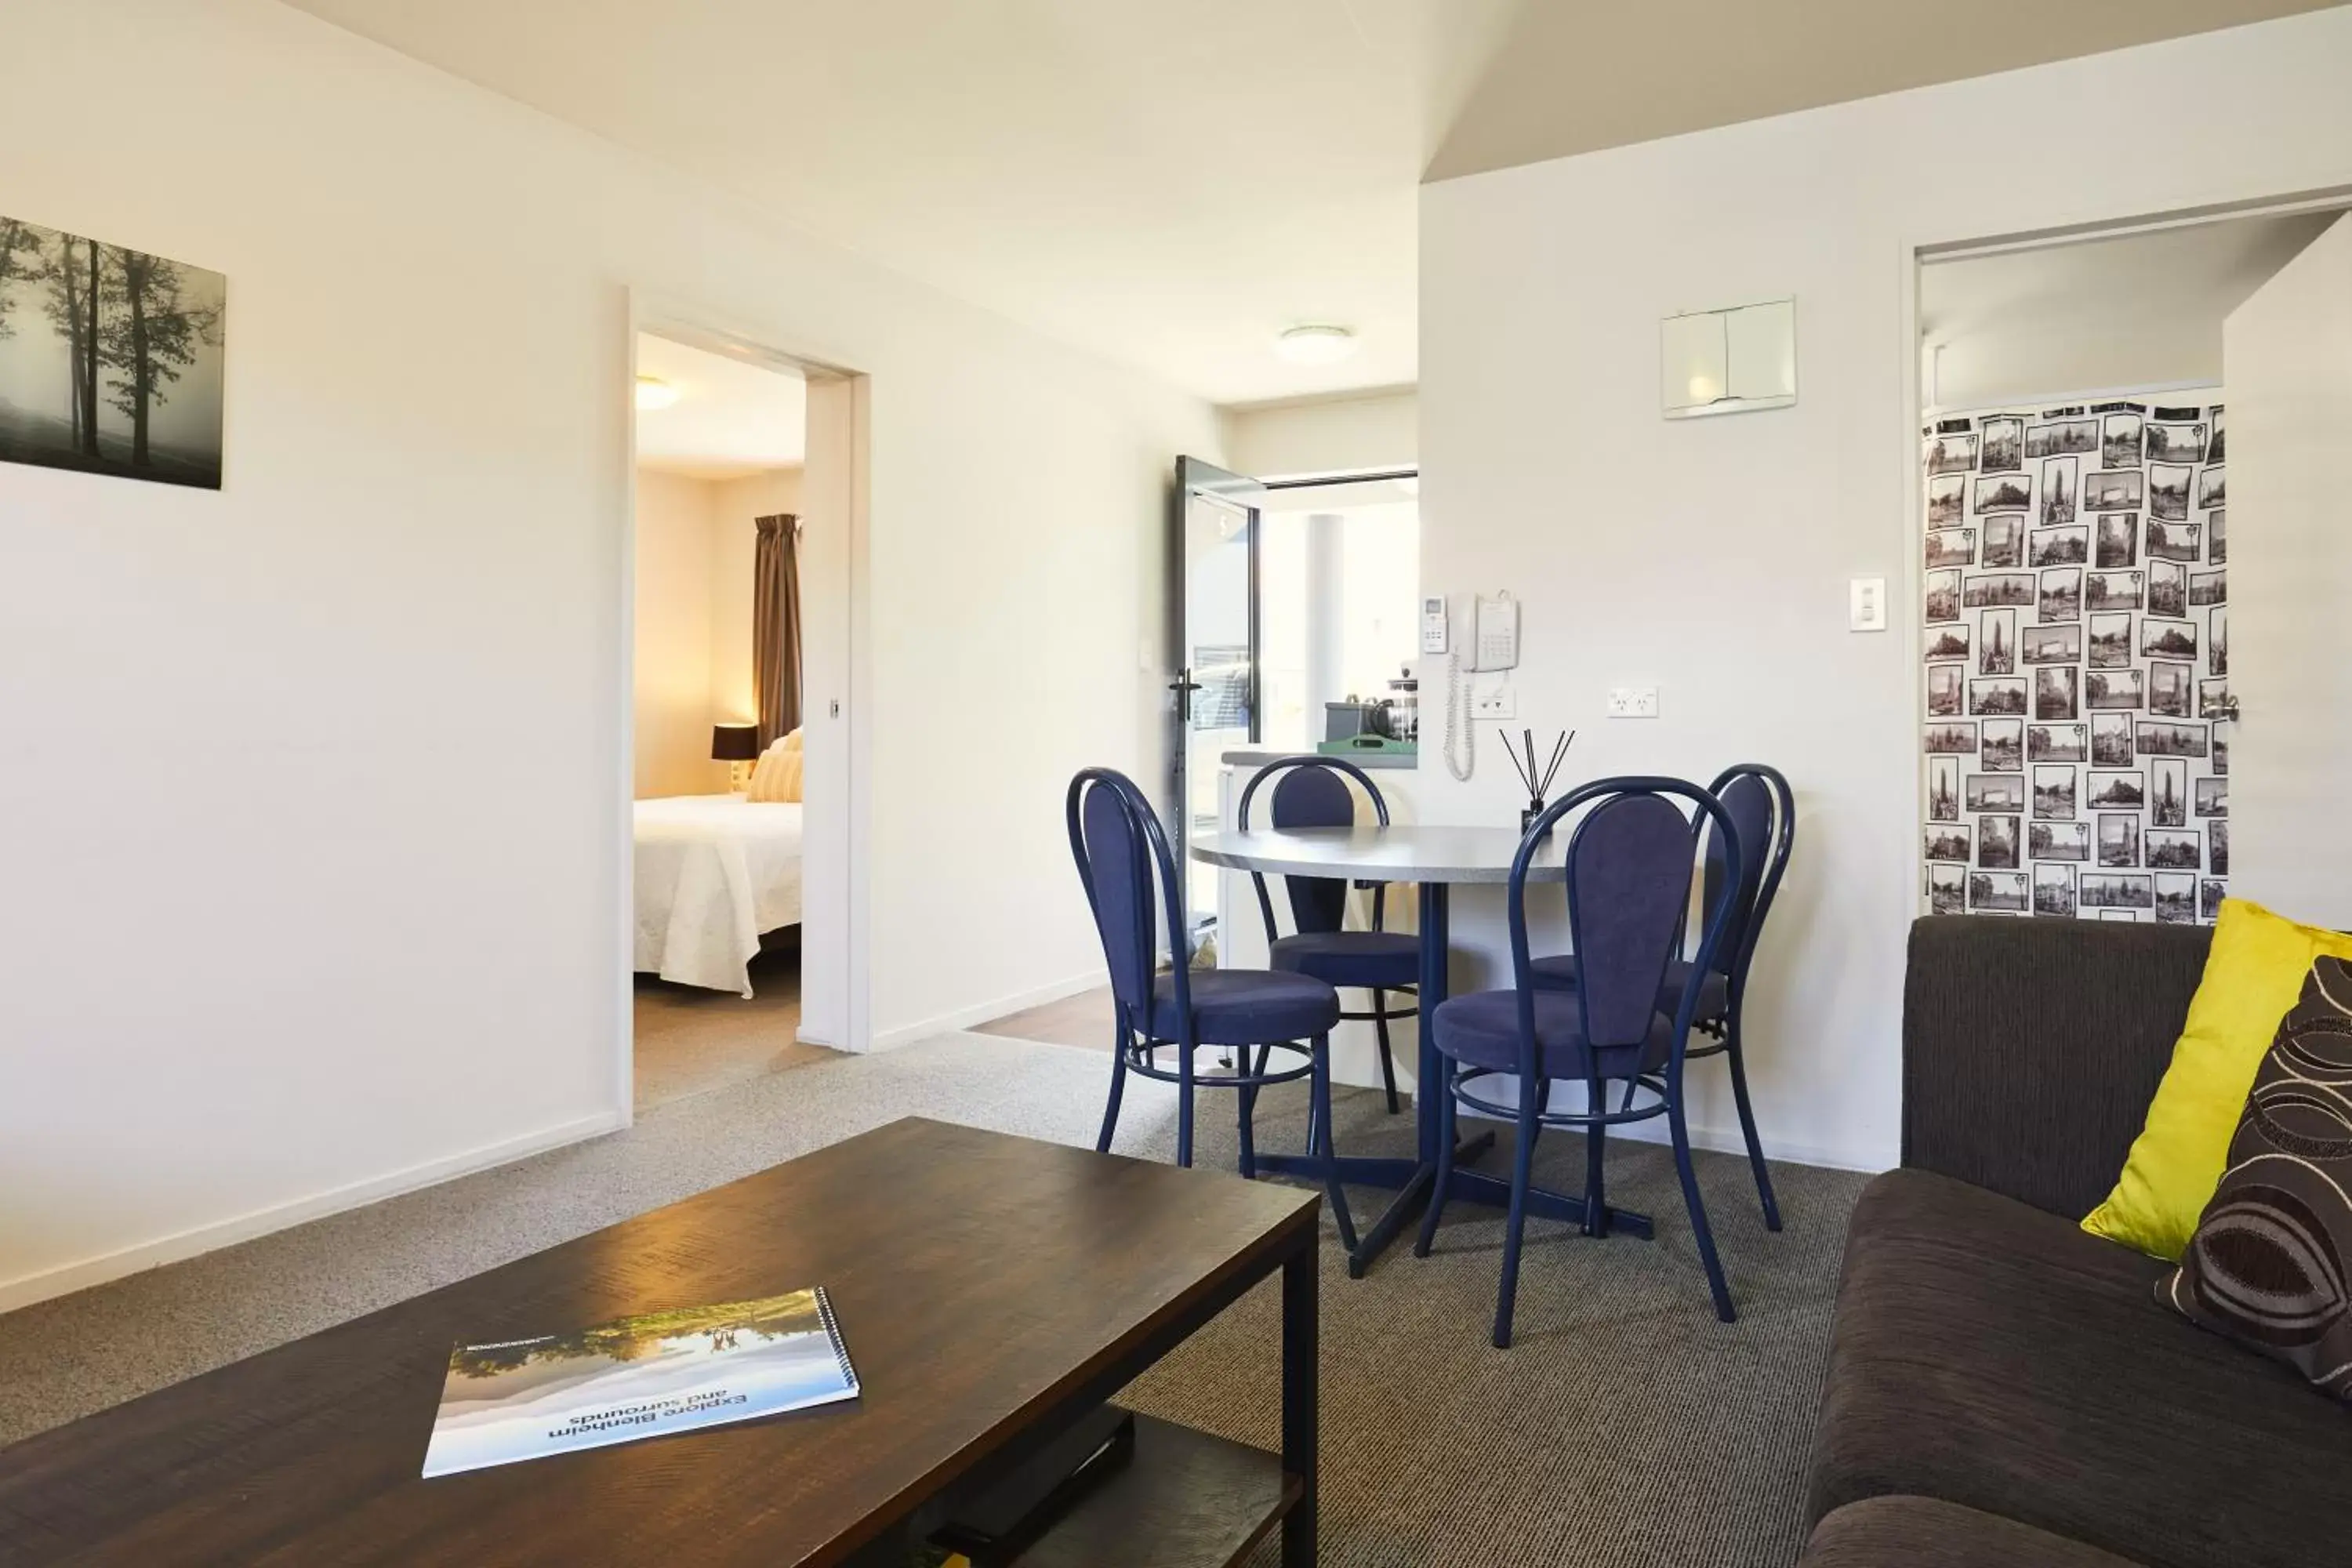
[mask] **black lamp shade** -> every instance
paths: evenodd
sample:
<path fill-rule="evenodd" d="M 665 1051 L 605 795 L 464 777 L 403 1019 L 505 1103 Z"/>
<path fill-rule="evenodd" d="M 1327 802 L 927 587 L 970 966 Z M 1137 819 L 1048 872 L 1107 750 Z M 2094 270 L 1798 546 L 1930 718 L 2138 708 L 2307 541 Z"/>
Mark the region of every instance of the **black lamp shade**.
<path fill-rule="evenodd" d="M 754 761 L 760 756 L 757 726 L 747 723 L 722 723 L 714 726 L 711 756 L 713 761 L 729 762 Z"/>

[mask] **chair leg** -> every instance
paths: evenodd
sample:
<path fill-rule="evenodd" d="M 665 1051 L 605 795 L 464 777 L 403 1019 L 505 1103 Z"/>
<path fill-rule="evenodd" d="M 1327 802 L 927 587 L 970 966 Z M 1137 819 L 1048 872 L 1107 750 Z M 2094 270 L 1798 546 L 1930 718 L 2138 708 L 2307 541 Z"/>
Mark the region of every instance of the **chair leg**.
<path fill-rule="evenodd" d="M 1606 1124 L 1594 1120 L 1586 1129 L 1587 1163 L 1585 1192 L 1586 1212 L 1582 1233 L 1592 1237 L 1607 1237 L 1609 1229 L 1604 1187 Z M 1588 1081 L 1587 1110 L 1605 1110 L 1607 1100 L 1605 1082 L 1596 1078 Z"/>
<path fill-rule="evenodd" d="M 1322 1159 L 1326 1196 L 1333 1213 L 1343 1249 L 1352 1255 L 1358 1247 L 1358 1237 L 1338 1172 L 1336 1151 L 1333 1143 L 1328 1064 L 1328 1035 L 1320 1035 L 1312 1039 L 1310 1093 L 1319 1108 L 1320 1146 L 1314 1152 Z"/>
<path fill-rule="evenodd" d="M 1315 1159 L 1315 1151 L 1322 1147 L 1322 1106 L 1315 1102 L 1315 1077 L 1307 1077 L 1307 1159 Z"/>
<path fill-rule="evenodd" d="M 1238 1173 L 1244 1180 L 1254 1180 L 1255 1173 L 1254 1142 L 1254 1117 L 1256 1089 L 1255 1085 L 1245 1083 L 1238 1087 L 1236 1093 L 1237 1112 Z M 1239 1069 L 1246 1077 L 1250 1071 L 1253 1054 L 1244 1047 L 1238 1058 Z"/>
<path fill-rule="evenodd" d="M 1190 1168 L 1192 1163 L 1193 1116 L 1194 1105 L 1194 1048 L 1191 1041 L 1179 1039 L 1176 1044 L 1179 1054 L 1179 1088 L 1180 1097 L 1176 1163 L 1182 1168 Z"/>
<path fill-rule="evenodd" d="M 1679 1081 L 1671 1085 L 1668 1118 L 1677 1169 L 1699 1252 L 1706 1273 L 1717 1317 L 1726 1323 L 1736 1321 L 1736 1314 L 1708 1225 L 1691 1156 Z"/>
<path fill-rule="evenodd" d="M 1400 1102 L 1383 989 L 1375 988 L 1370 991 L 1372 1009 L 1381 1057 L 1387 1113 L 1392 1116 L 1400 1112 Z"/>
<path fill-rule="evenodd" d="M 1114 1067 L 1103 1121 L 1097 1146 L 1097 1152 L 1108 1152 L 1111 1147 L 1122 1100 L 1124 1084 L 1128 1068 L 1127 1053 L 1129 1042 L 1127 1029 L 1123 1024 L 1118 1028 L 1114 1046 Z"/>
<path fill-rule="evenodd" d="M 1440 1058 L 1441 1076 L 1438 1082 L 1418 1088 L 1416 1093 L 1433 1093 L 1438 1096 L 1437 1111 L 1439 1124 L 1435 1172 L 1424 1215 L 1413 1248 L 1414 1257 L 1426 1258 L 1430 1254 L 1446 1200 L 1454 1168 L 1456 1136 L 1456 1104 L 1450 1081 L 1450 1070 Z"/>
<path fill-rule="evenodd" d="M 1513 1319 L 1528 1191 L 1530 1187 L 1533 1153 L 1539 1130 L 1538 1109 L 1540 1090 L 1533 1078 L 1522 1077 L 1519 1086 L 1517 1134 L 1493 1342 L 1496 1349 L 1510 1348 Z"/>
<path fill-rule="evenodd" d="M 1745 1070 L 1737 1016 L 1727 1023 L 1726 1047 L 1737 1106 L 1768 1229 L 1776 1233 L 1783 1227 L 1755 1122 Z"/>

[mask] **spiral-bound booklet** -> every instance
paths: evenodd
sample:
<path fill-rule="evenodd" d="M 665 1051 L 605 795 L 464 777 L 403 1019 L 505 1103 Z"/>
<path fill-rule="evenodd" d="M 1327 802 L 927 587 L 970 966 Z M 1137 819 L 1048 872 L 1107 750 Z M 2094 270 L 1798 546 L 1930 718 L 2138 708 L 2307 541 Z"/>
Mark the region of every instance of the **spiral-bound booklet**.
<path fill-rule="evenodd" d="M 823 1288 L 813 1288 L 768 1298 L 646 1313 L 566 1333 L 456 1346 L 422 1470 L 428 1478 L 756 1418 L 858 1396 L 860 1388 Z"/>

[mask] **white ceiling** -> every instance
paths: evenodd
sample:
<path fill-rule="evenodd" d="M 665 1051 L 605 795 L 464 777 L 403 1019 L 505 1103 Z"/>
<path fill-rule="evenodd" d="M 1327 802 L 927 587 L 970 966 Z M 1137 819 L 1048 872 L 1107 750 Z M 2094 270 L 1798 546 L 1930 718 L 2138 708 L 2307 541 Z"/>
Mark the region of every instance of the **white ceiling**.
<path fill-rule="evenodd" d="M 1511 35 L 1430 160 L 1429 178 L 1447 178 L 2069 58 L 2326 7 L 2340 0 L 1539 0 L 1525 6 Z"/>
<path fill-rule="evenodd" d="M 1425 172 L 1453 175 L 2295 11 L 2315 0 L 289 0 L 292 5 L 725 187 L 874 260 L 1228 405 L 1416 380 L 1416 187 Z M 1280 328 L 1314 321 L 1354 326 L 1361 352 L 1336 366 L 1291 366 L 1270 353 Z"/>
<path fill-rule="evenodd" d="M 637 373 L 665 381 L 679 395 L 677 402 L 666 409 L 639 409 L 635 416 L 637 461 L 641 467 L 705 479 L 721 480 L 803 463 L 805 434 L 805 382 L 790 372 L 740 361 L 649 334 L 637 337 Z"/>

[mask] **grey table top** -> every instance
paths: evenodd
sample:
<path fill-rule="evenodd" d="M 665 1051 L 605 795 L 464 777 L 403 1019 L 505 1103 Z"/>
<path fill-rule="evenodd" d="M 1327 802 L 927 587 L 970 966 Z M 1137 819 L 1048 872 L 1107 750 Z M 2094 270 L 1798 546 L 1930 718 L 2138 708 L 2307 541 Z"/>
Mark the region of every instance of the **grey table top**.
<path fill-rule="evenodd" d="M 1393 824 L 1390 826 L 1222 832 L 1197 836 L 1189 846 L 1192 857 L 1210 864 L 1270 874 L 1465 884 L 1506 884 L 1521 837 L 1515 828 Z M 1540 854 L 1528 871 L 1529 881 L 1564 881 L 1564 868 L 1556 854 Z"/>

